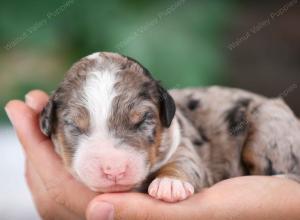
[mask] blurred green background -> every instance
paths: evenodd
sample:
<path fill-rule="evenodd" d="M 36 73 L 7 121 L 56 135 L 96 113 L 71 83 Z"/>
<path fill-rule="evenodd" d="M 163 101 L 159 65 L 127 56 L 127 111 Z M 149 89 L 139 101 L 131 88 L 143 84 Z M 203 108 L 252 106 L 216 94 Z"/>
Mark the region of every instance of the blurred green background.
<path fill-rule="evenodd" d="M 162 81 L 167 88 L 206 85 L 222 81 L 224 74 L 225 59 L 219 51 L 224 43 L 222 38 L 231 15 L 232 5 L 221 1 L 205 1 L 207 2 L 185 0 L 169 1 L 114 0 L 106 1 L 52 0 L 54 1 L 10 1 L 0 8 L 0 43 L 1 47 L 0 60 L 1 71 L 0 80 L 0 98 L 1 108 L 10 98 L 22 98 L 30 89 L 37 88 L 42 89 L 48 92 L 54 89 L 72 63 L 84 56 L 97 51 L 115 51 L 133 57 L 150 69 L 154 76 Z M 1 121 L 5 118 L 1 111 Z"/>
<path fill-rule="evenodd" d="M 190 86 L 201 86 L 215 84 L 227 85 L 241 87 L 272 96 L 276 96 L 293 84 L 299 82 L 299 54 L 299 48 L 291 45 L 290 39 L 279 38 L 278 42 L 274 41 L 275 35 L 281 32 L 279 22 L 284 23 L 286 19 L 299 20 L 299 16 L 294 16 L 299 10 L 298 4 L 293 5 L 287 12 L 271 24 L 262 28 L 260 32 L 252 36 L 232 51 L 227 46 L 236 41 L 254 26 L 268 17 L 272 11 L 279 9 L 290 1 L 220 1 L 214 0 L 208 1 L 178 0 L 154 1 L 138 0 L 82 1 L 78 0 L 24 1 L 0 1 L 0 105 L 1 109 L 0 118 L 0 123 L 7 122 L 3 107 L 8 100 L 16 98 L 22 99 L 29 90 L 37 88 L 48 92 L 53 91 L 71 64 L 82 57 L 97 51 L 114 51 L 130 56 L 138 60 L 152 72 L 168 88 L 180 88 Z M 297 36 L 297 31 L 295 26 L 290 25 L 289 29 L 290 35 Z M 291 105 L 299 112 L 299 106 L 293 98 Z M 292 70 L 287 55 L 295 60 Z M 288 61 L 277 66 L 284 58 Z M 268 49 L 264 49 L 264 45 L 268 45 Z M 265 58 L 269 63 L 262 62 Z M 289 44 L 283 48 L 279 46 Z M 290 53 L 295 50 L 296 55 Z"/>

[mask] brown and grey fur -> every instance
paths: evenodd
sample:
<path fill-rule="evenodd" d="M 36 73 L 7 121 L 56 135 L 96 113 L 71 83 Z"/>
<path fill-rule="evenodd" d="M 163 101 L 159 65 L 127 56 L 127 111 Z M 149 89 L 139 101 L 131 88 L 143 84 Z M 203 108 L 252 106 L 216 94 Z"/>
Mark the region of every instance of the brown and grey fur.
<path fill-rule="evenodd" d="M 286 104 L 280 99 L 270 99 L 248 92 L 237 89 L 235 89 L 214 86 L 207 88 L 176 90 L 170 91 L 177 105 L 177 114 L 182 122 L 182 131 L 183 135 L 188 136 L 193 143 L 196 150 L 207 166 L 213 183 L 228 178 L 245 175 L 287 175 L 293 179 L 297 179 L 300 174 L 300 166 L 299 162 L 300 154 L 300 123 Z"/>
<path fill-rule="evenodd" d="M 135 148 L 148 154 L 149 173 L 144 182 L 136 186 L 141 191 L 145 190 L 150 182 L 156 177 L 174 177 L 191 183 L 197 191 L 224 179 L 245 175 L 285 175 L 296 180 L 300 180 L 300 123 L 286 104 L 281 99 L 269 99 L 246 91 L 215 86 L 212 87 L 165 91 L 159 83 L 153 79 L 148 70 L 132 59 L 121 55 L 110 53 L 101 53 L 103 63 L 83 58 L 71 68 L 57 90 L 53 93 L 47 106 L 41 115 L 41 128 L 44 133 L 51 137 L 56 147 L 56 151 L 61 155 L 67 167 L 71 170 L 72 162 L 78 139 L 83 135 L 89 136 L 90 114 L 81 104 L 84 98 L 80 92 L 90 72 L 94 69 L 109 68 L 113 64 L 117 64 L 119 68 L 115 88 L 118 94 L 113 101 L 113 109 L 109 121 L 109 127 L 115 135 Z M 166 162 L 157 167 L 155 165 L 164 160 L 170 147 L 173 127 L 170 127 L 172 121 L 179 123 L 181 136 L 178 148 Z M 174 117 L 175 108 L 174 101 L 176 105 L 176 113 Z"/>

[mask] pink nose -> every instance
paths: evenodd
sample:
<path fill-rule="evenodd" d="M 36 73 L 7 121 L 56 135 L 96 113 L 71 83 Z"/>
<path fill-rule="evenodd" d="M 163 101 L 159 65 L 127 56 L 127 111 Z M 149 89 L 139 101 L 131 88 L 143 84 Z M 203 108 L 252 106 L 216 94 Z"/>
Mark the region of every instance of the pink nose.
<path fill-rule="evenodd" d="M 112 180 L 116 182 L 116 181 L 121 179 L 125 176 L 127 167 L 126 165 L 117 167 L 115 167 L 111 165 L 106 165 L 102 167 L 102 170 L 107 179 Z"/>

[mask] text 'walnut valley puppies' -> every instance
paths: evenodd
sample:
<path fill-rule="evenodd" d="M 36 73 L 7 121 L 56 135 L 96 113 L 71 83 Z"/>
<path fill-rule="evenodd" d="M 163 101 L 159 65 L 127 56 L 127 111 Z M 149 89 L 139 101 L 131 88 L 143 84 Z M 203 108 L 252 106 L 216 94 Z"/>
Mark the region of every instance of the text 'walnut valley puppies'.
<path fill-rule="evenodd" d="M 279 175 L 300 181 L 300 123 L 289 108 L 279 99 L 270 99 L 241 90 L 217 87 L 176 90 L 168 92 L 154 79 L 146 69 L 133 59 L 114 53 L 103 52 L 93 54 L 82 59 L 71 68 L 57 90 L 52 95 L 40 118 L 40 123 L 43 133 L 52 138 L 57 152 L 62 158 L 66 166 L 74 177 L 96 192 L 116 192 L 133 190 L 146 191 L 155 198 L 170 202 L 180 201 L 205 187 L 227 178 L 245 175 Z"/>

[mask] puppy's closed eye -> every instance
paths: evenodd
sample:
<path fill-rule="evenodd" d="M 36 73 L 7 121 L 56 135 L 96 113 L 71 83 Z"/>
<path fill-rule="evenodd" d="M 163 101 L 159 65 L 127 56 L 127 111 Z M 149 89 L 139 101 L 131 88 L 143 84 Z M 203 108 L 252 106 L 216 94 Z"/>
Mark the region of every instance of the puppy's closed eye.
<path fill-rule="evenodd" d="M 145 112 L 142 113 L 140 112 L 135 112 L 131 115 L 130 119 L 132 123 L 134 128 L 137 129 L 146 122 L 152 120 L 154 117 L 153 113 L 149 111 Z"/>
<path fill-rule="evenodd" d="M 81 135 L 81 134 L 85 133 L 84 129 L 80 128 L 75 122 L 68 120 L 64 120 L 64 124 L 72 134 L 72 135 L 77 136 Z"/>
<path fill-rule="evenodd" d="M 70 133 L 76 135 L 74 136 L 78 136 L 82 134 L 87 134 L 89 130 L 90 124 L 90 117 L 89 113 L 86 109 L 82 107 L 74 106 L 74 111 L 70 112 L 66 112 L 63 114 L 64 118 L 63 123 L 64 121 L 64 127 L 70 131 Z"/>

